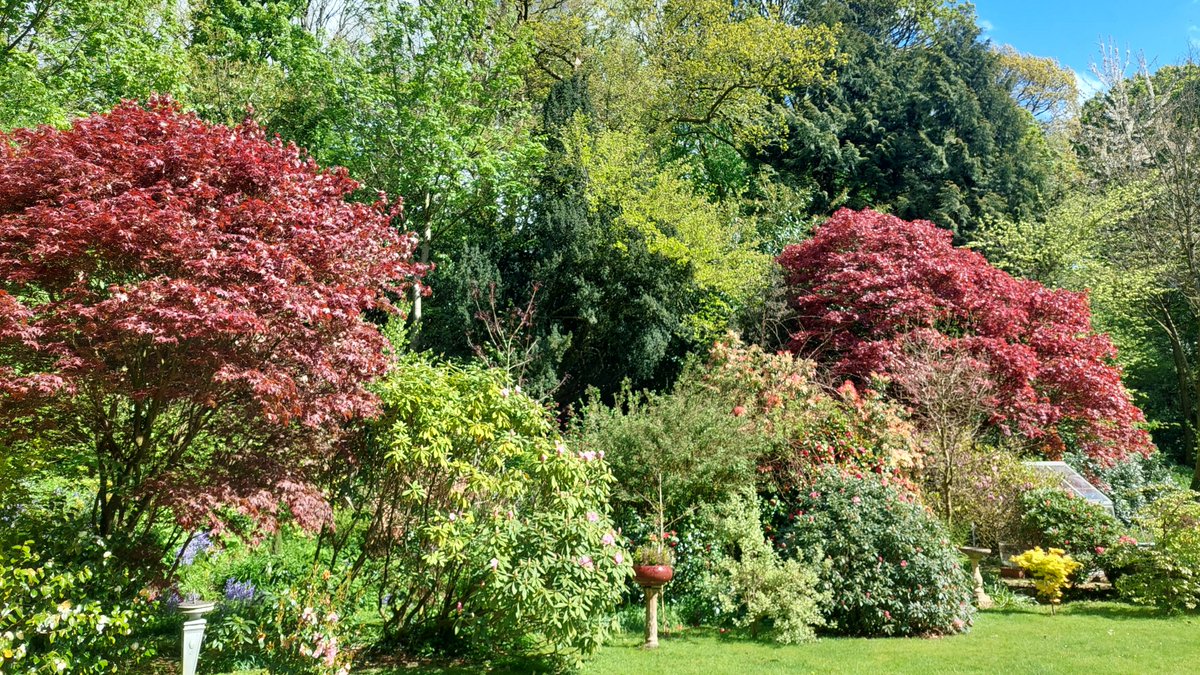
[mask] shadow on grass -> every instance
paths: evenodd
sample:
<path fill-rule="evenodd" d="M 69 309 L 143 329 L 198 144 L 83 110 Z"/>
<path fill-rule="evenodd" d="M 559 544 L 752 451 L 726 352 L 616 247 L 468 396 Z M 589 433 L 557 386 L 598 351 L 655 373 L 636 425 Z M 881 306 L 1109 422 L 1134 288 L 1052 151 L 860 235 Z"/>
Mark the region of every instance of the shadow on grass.
<path fill-rule="evenodd" d="M 1164 610 L 1152 607 L 1122 604 L 1107 604 L 1081 603 L 1073 606 L 1068 604 L 1068 613 L 1073 615 L 1086 616 L 1093 616 L 1118 620 L 1175 619 L 1197 619 L 1197 614 L 1173 614 Z"/>
<path fill-rule="evenodd" d="M 1172 614 L 1158 608 L 1111 602 L 1096 602 L 1081 601 L 1064 603 L 1055 611 L 1059 616 L 1087 616 L 1118 620 L 1170 619 L 1184 617 L 1196 618 L 1196 614 Z M 981 616 L 995 615 L 1015 617 L 1051 616 L 1049 606 L 1042 604 L 1036 605 L 1024 605 L 991 609 L 980 612 Z"/>

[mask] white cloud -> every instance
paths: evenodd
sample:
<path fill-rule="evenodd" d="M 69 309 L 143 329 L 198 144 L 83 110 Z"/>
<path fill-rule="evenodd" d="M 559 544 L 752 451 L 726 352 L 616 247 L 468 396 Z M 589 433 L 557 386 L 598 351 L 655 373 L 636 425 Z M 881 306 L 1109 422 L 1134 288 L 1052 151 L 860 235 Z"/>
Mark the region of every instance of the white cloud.
<path fill-rule="evenodd" d="M 978 27 L 980 28 L 981 32 L 985 34 L 989 33 L 994 30 L 994 24 L 986 19 L 979 19 L 977 22 Z"/>
<path fill-rule="evenodd" d="M 1072 72 L 1075 78 L 1078 91 L 1079 103 L 1081 104 L 1091 98 L 1096 94 L 1103 90 L 1103 84 L 1093 73 L 1081 73 L 1080 71 L 1072 69 Z"/>

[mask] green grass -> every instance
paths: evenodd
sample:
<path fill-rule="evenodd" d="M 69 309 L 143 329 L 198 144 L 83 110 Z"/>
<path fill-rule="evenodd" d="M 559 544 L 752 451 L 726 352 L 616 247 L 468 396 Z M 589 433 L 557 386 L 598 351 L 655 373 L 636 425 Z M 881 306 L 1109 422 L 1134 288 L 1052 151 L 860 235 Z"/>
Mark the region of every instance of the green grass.
<path fill-rule="evenodd" d="M 1153 610 L 1114 603 L 1080 602 L 1067 604 L 1053 617 L 1044 606 L 981 613 L 969 634 L 939 639 L 825 639 L 807 645 L 777 646 L 722 636 L 708 629 L 687 630 L 661 640 L 658 651 L 640 650 L 640 638 L 624 636 L 602 650 L 582 671 L 590 675 L 621 673 L 680 675 L 704 675 L 766 673 L 919 673 L 926 675 L 941 673 L 1167 673 L 1194 672 L 1200 659 L 1200 616 L 1165 616 Z"/>
<path fill-rule="evenodd" d="M 711 629 L 690 629 L 660 637 L 660 648 L 650 651 L 640 649 L 641 637 L 630 634 L 617 636 L 584 667 L 581 675 L 737 675 L 823 673 L 884 675 L 898 672 L 925 675 L 977 673 L 1084 673 L 1088 675 L 1142 673 L 1162 675 L 1197 671 L 1200 660 L 1200 615 L 1169 616 L 1152 609 L 1117 603 L 1080 601 L 1066 604 L 1053 617 L 1046 606 L 1028 606 L 980 613 L 972 630 L 964 635 L 932 639 L 908 638 L 872 639 L 827 638 L 805 645 L 779 646 L 721 634 Z M 455 675 L 481 672 L 478 667 L 462 666 L 377 668 L 355 671 L 373 675 Z M 521 667 L 489 671 L 495 673 L 529 673 Z"/>

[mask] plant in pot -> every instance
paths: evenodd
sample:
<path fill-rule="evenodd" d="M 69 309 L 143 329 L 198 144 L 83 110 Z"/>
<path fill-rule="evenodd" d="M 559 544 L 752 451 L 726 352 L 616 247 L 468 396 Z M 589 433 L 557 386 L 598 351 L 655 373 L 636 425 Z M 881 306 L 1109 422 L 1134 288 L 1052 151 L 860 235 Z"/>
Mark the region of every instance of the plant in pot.
<path fill-rule="evenodd" d="M 670 581 L 673 575 L 674 554 L 666 542 L 666 532 L 663 536 L 649 535 L 647 543 L 638 548 L 634 553 L 633 568 L 635 581 L 642 586 L 661 586 Z"/>
<path fill-rule="evenodd" d="M 642 587 L 661 587 L 673 577 L 674 554 L 668 544 L 668 533 L 666 532 L 665 511 L 663 496 L 662 476 L 660 472 L 656 477 L 657 497 L 654 522 L 656 531 L 648 536 L 648 541 L 637 549 L 634 554 L 633 566 L 635 582 Z"/>

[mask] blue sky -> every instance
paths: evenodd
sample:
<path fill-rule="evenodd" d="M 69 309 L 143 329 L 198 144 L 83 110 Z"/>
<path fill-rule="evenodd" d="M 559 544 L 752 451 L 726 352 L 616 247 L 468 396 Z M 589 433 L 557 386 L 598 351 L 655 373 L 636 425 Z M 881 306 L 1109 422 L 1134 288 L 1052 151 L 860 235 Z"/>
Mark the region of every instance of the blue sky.
<path fill-rule="evenodd" d="M 1024 52 L 1056 58 L 1065 66 L 1074 70 L 1081 80 L 1081 89 L 1094 89 L 1095 79 L 1091 77 L 1090 64 L 1099 59 L 1099 41 L 1111 39 L 1123 48 L 1142 52 L 1153 67 L 1176 62 L 1193 47 L 1200 53 L 1200 0 L 974 0 L 978 20 L 987 37 L 998 43 L 1009 44 Z"/>

